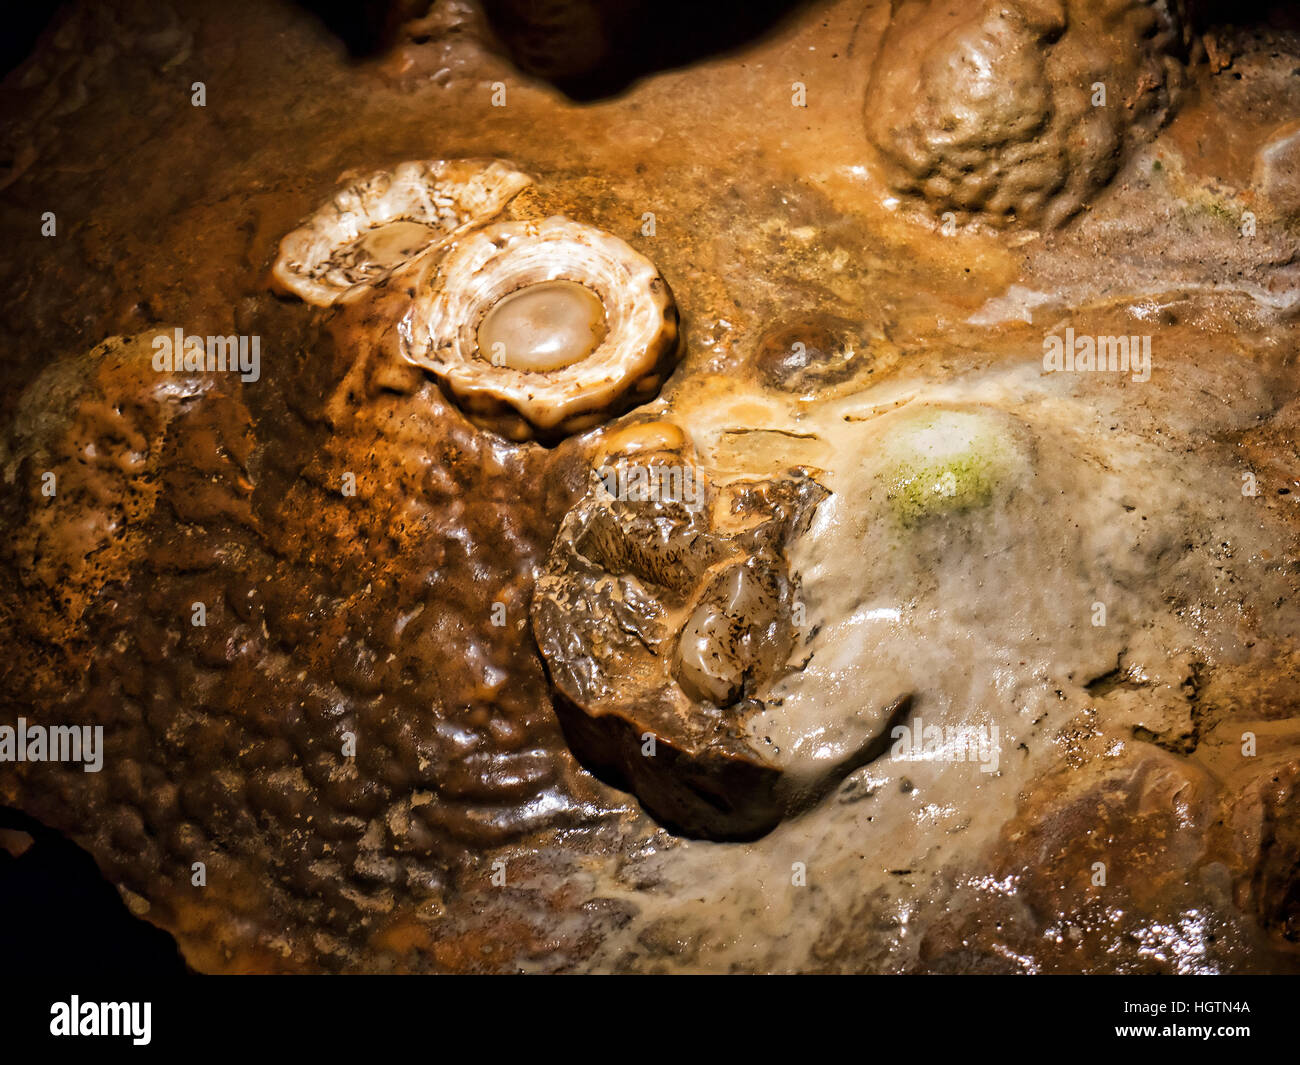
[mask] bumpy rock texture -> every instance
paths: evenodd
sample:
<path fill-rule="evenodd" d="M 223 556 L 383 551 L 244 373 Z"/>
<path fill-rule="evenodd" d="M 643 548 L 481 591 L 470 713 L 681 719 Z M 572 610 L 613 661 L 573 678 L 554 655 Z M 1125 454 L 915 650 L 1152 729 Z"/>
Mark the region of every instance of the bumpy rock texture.
<path fill-rule="evenodd" d="M 307 382 L 338 381 L 342 360 L 324 364 L 329 347 L 317 342 L 295 372 L 280 366 L 288 392 L 250 410 L 240 394 L 160 379 L 149 367 L 149 334 L 100 353 L 99 373 L 42 396 L 46 433 L 12 438 L 14 480 L 39 486 L 38 471 L 50 467 L 62 476 L 53 500 L 34 492 L 17 515 L 13 565 L 27 609 L 9 614 L 13 644 L 7 675 L 29 677 L 42 647 L 59 654 L 42 675 L 42 719 L 104 725 L 109 772 L 77 775 L 40 765 L 20 768 L 39 817 L 63 805 L 122 861 L 112 875 L 144 899 L 188 882 L 194 860 L 239 897 L 224 904 L 267 916 L 311 897 L 313 941 L 322 958 L 342 951 L 358 920 L 380 922 L 393 910 L 395 890 L 436 913 L 458 867 L 486 847 L 545 825 L 578 822 L 591 792 L 554 762 L 562 743 L 543 694 L 543 673 L 526 640 L 528 572 L 549 543 L 548 503 L 534 454 L 503 454 L 499 444 L 449 415 L 431 383 L 366 426 L 349 417 L 334 423 Z M 277 424 L 277 445 L 268 451 L 253 424 Z M 502 603 L 507 624 L 493 627 L 488 605 Z M 355 758 L 343 757 L 348 733 L 357 737 Z M 194 603 L 205 606 L 205 625 L 192 624 Z M 263 968 L 276 958 L 253 956 L 240 963 Z M 378 560 L 402 557 L 400 573 Z"/>
<path fill-rule="evenodd" d="M 960 221 L 975 219 L 994 225 L 1058 226 L 1084 207 L 1110 181 L 1131 149 L 1147 140 L 1167 120 L 1179 97 L 1189 38 L 1177 0 L 985 0 L 971 4 L 908 0 L 899 7 L 880 47 L 866 103 L 867 134 L 884 164 L 888 183 L 937 219 L 949 211 Z"/>

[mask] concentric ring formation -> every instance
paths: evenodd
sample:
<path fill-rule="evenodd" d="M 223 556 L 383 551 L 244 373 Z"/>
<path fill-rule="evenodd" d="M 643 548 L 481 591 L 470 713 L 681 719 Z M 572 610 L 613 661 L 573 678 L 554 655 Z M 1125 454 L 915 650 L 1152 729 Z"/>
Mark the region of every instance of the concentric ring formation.
<path fill-rule="evenodd" d="M 469 419 L 513 439 L 556 438 L 585 430 L 655 395 L 672 368 L 678 353 L 678 314 L 669 286 L 651 262 L 615 236 L 557 215 L 543 220 L 496 223 L 470 233 L 448 252 L 427 285 L 419 291 L 401 326 L 403 354 L 411 362 L 430 370 Z M 585 356 L 544 371 L 521 368 L 522 359 L 480 350 L 480 328 L 485 317 L 504 300 L 528 287 L 573 281 L 594 293 L 604 310 L 604 335 Z"/>

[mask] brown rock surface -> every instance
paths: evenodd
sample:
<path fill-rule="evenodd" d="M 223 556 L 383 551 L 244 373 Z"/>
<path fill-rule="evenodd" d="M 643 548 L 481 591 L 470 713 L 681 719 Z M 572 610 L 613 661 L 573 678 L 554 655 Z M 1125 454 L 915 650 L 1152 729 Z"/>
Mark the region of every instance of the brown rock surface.
<path fill-rule="evenodd" d="M 745 50 L 646 78 L 621 96 L 579 106 L 521 75 L 445 3 L 381 57 L 352 61 L 324 28 L 290 4 L 74 5 L 0 91 L 5 163 L 3 459 L 0 720 L 104 726 L 104 771 L 46 763 L 0 764 L 0 800 L 72 836 L 145 917 L 172 933 L 199 970 L 872 970 L 1158 971 L 1296 970 L 1299 541 L 1296 342 L 1297 236 L 1268 146 L 1298 114 L 1296 32 L 1260 29 L 1225 69 L 1188 68 L 1189 100 L 1163 133 L 1166 87 L 1143 82 L 1144 51 L 1123 74 L 1159 105 L 1120 119 L 1108 149 L 1044 141 L 1079 170 L 1014 187 L 989 178 L 957 206 L 1072 223 L 1050 238 L 930 228 L 901 211 L 871 159 L 862 114 L 885 35 L 909 32 L 887 4 L 845 0 L 808 9 Z M 1005 728 L 1000 774 L 961 764 L 873 762 L 753 843 L 719 844 L 670 834 L 630 795 L 589 773 L 567 745 L 528 617 L 536 583 L 603 439 L 631 422 L 658 418 L 695 435 L 711 469 L 771 477 L 794 465 L 846 477 L 865 455 L 779 434 L 736 435 L 846 402 L 844 424 L 916 393 L 958 407 L 991 403 L 1091 448 L 1117 425 L 1164 463 L 1146 472 L 1120 447 L 1071 480 L 1031 448 L 1061 504 L 1006 543 L 1055 543 L 1077 517 L 1097 558 L 936 610 L 914 664 L 936 663 L 917 714 L 956 708 Z M 505 158 L 537 179 L 511 206 L 521 218 L 562 214 L 617 235 L 656 263 L 681 308 L 685 359 L 654 404 L 553 448 L 511 443 L 468 424 L 427 375 L 401 361 L 396 329 L 412 293 L 391 285 L 352 305 L 318 310 L 268 291 L 277 246 L 341 181 L 413 158 Z M 1133 643 L 1124 673 L 1104 640 L 1052 671 L 987 664 L 1061 592 L 1051 581 L 1100 559 L 1125 590 L 1106 640 Z M 1154 333 L 1158 356 L 1151 384 L 1040 382 L 1043 337 L 1070 325 L 1081 333 Z M 179 327 L 187 334 L 260 337 L 260 378 L 154 373 L 151 339 Z M 1003 542 L 976 514 L 899 565 L 957 585 L 997 563 L 961 548 Z M 1133 526 L 1088 527 L 1099 505 L 1071 488 L 1125 475 Z M 956 692 L 944 670 L 968 662 L 1003 684 Z M 1083 620 L 1056 619 L 1064 659 Z M 1175 476 L 1205 493 L 1167 505 Z"/>

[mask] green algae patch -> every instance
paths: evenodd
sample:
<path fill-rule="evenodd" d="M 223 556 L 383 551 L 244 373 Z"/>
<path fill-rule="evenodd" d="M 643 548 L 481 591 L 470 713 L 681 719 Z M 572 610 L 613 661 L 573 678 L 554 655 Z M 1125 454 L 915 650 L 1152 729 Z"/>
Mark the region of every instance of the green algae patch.
<path fill-rule="evenodd" d="M 902 525 L 913 526 L 936 517 L 967 512 L 988 506 L 1000 486 L 1023 467 L 1023 451 L 1003 417 L 990 413 L 933 409 L 908 415 L 893 429 L 884 445 L 883 470 L 886 486 L 886 500 Z"/>

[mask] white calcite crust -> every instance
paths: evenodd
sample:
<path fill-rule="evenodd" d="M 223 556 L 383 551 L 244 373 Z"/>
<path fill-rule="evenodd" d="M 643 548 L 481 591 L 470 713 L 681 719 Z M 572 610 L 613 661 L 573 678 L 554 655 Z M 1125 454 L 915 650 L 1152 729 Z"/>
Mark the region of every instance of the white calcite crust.
<path fill-rule="evenodd" d="M 277 286 L 313 305 L 324 306 L 351 301 L 407 265 L 447 245 L 458 236 L 494 218 L 532 179 L 506 162 L 488 159 L 406 161 L 390 170 L 377 171 L 345 187 L 300 226 L 283 238 L 271 274 Z"/>
<path fill-rule="evenodd" d="M 402 324 L 403 355 L 411 362 L 431 371 L 471 421 L 514 439 L 553 438 L 584 431 L 635 404 L 653 397 L 674 365 L 678 351 L 678 315 L 669 286 L 652 263 L 620 239 L 601 230 L 558 216 L 540 220 L 499 222 L 467 235 L 450 251 L 418 294 Z M 605 336 L 589 355 L 565 366 L 539 373 L 515 368 L 479 350 L 479 328 L 486 314 L 503 299 L 527 286 L 568 280 L 590 288 L 605 308 Z"/>

